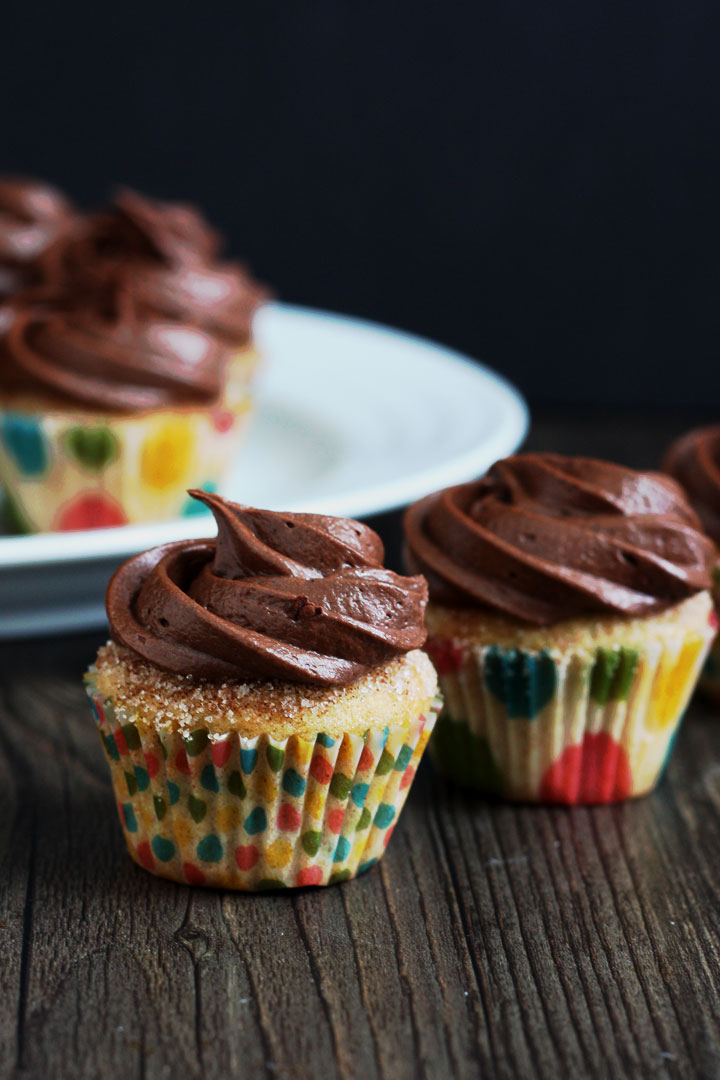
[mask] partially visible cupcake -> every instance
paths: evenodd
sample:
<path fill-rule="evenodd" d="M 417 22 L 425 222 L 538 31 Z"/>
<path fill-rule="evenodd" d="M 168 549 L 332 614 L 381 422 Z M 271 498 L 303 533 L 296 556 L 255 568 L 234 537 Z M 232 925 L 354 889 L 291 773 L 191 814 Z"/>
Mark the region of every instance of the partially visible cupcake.
<path fill-rule="evenodd" d="M 422 578 L 405 578 L 382 568 L 383 547 L 375 533 L 355 521 L 311 515 L 274 513 L 243 507 L 200 492 L 192 493 L 211 508 L 218 522 L 218 540 L 182 542 L 155 549 L 126 562 L 112 579 L 106 597 L 113 642 L 102 648 L 86 680 L 110 768 L 121 823 L 131 857 L 153 873 L 182 882 L 250 890 L 334 883 L 369 869 L 385 851 L 435 720 L 437 677 L 422 647 L 427 586 Z"/>
<path fill-rule="evenodd" d="M 71 204 L 57 188 L 42 181 L 24 177 L 2 176 L 0 180 L 0 302 L 19 289 L 38 283 L 41 279 L 40 261 L 49 247 L 69 230 L 77 219 Z"/>
<path fill-rule="evenodd" d="M 6 489 L 6 518 L 16 531 L 61 531 L 167 519 L 196 509 L 186 495 L 187 487 L 217 488 L 232 463 L 247 426 L 251 405 L 251 379 L 257 360 L 252 338 L 252 315 L 263 294 L 239 267 L 214 262 L 216 236 L 191 208 L 156 203 L 126 192 L 112 209 L 79 221 L 47 248 L 41 260 L 42 285 L 13 294 L 0 309 L 0 481 Z"/>
<path fill-rule="evenodd" d="M 605 803 L 640 795 L 653 788 L 671 751 L 672 741 L 716 630 L 710 587 L 714 550 L 677 484 L 660 474 L 639 472 L 595 460 L 548 454 L 523 454 L 497 463 L 482 480 L 434 494 L 411 507 L 405 518 L 409 569 L 426 574 L 431 594 L 427 612 L 428 650 L 436 665 L 446 704 L 432 743 L 439 767 L 454 780 L 509 799 L 549 803 Z"/>
<path fill-rule="evenodd" d="M 705 530 L 720 551 L 720 424 L 693 430 L 675 441 L 666 453 L 663 463 L 663 469 L 682 485 Z M 709 655 L 700 680 L 700 689 L 720 705 L 720 645 L 716 639 Z M 716 609 L 720 609 L 720 554 L 713 571 L 713 591 Z"/>

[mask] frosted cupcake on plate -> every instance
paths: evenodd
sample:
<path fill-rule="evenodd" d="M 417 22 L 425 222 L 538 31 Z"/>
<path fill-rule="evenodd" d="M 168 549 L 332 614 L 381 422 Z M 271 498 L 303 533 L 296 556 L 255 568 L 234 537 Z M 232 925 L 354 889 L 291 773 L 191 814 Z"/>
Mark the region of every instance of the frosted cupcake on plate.
<path fill-rule="evenodd" d="M 521 454 L 497 463 L 482 480 L 434 494 L 414 505 L 405 516 L 408 567 L 428 578 L 431 599 L 427 610 L 428 650 L 437 667 L 446 704 L 432 743 L 439 768 L 456 781 L 508 799 L 549 803 L 605 803 L 640 795 L 653 788 L 667 759 L 679 723 L 716 630 L 709 580 L 715 552 L 677 483 L 657 473 L 642 473 L 600 461 L 549 454 Z"/>
<path fill-rule="evenodd" d="M 383 569 L 381 541 L 369 528 L 351 520 L 304 514 L 275 513 L 243 507 L 202 492 L 192 494 L 211 508 L 219 525 L 217 540 L 179 542 L 153 550 L 126 562 L 111 580 L 106 599 L 113 641 L 101 649 L 86 681 L 110 768 L 121 823 L 131 857 L 152 872 L 179 881 L 241 889 L 331 884 L 369 869 L 383 853 L 398 818 L 435 719 L 437 678 L 422 647 L 427 586 L 421 577 L 406 578 Z"/>
<path fill-rule="evenodd" d="M 265 294 L 239 266 L 217 261 L 218 237 L 196 211 L 183 205 L 162 203 L 125 191 L 109 209 L 79 220 L 47 247 L 40 261 L 41 286 L 13 294 L 0 309 L 0 480 L 6 488 L 6 518 L 15 531 L 62 531 L 168 519 L 197 509 L 186 493 L 188 487 L 218 488 L 244 437 L 252 405 L 251 380 L 257 361 L 252 335 L 252 316 Z"/>
<path fill-rule="evenodd" d="M 40 262 L 47 249 L 73 226 L 78 219 L 68 199 L 55 187 L 42 181 L 24 177 L 0 176 L 0 302 L 19 289 L 38 283 L 42 277 Z"/>
<path fill-rule="evenodd" d="M 674 442 L 667 452 L 662 467 L 682 485 L 706 532 L 720 550 L 720 424 L 691 431 Z M 700 680 L 700 689 L 720 705 L 720 648 L 716 639 L 709 655 Z M 716 609 L 720 608 L 720 557 L 713 570 L 713 591 Z"/>

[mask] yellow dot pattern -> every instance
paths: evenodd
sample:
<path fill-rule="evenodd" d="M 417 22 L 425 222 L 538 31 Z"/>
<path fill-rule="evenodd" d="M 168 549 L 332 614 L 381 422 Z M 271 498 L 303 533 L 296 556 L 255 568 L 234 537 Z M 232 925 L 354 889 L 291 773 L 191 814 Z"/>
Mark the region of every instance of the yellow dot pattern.
<path fill-rule="evenodd" d="M 191 424 L 184 417 L 176 417 L 163 420 L 156 426 L 142 447 L 140 467 L 142 479 L 147 486 L 155 490 L 160 491 L 182 484 L 190 471 L 195 448 L 195 435 Z"/>
<path fill-rule="evenodd" d="M 705 644 L 703 639 L 691 639 L 684 644 L 676 658 L 667 654 L 663 657 L 657 672 L 652 693 L 652 699 L 646 720 L 646 726 L 649 731 L 662 731 L 676 723 L 678 714 L 687 693 L 689 681 L 695 670 L 700 653 Z"/>

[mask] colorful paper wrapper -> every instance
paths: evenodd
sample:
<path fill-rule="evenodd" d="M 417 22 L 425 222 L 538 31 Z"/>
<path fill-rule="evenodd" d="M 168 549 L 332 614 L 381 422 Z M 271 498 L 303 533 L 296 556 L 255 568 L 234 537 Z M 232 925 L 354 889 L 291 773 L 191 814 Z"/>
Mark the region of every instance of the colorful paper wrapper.
<path fill-rule="evenodd" d="M 441 771 L 457 782 L 509 800 L 548 803 L 577 804 L 609 803 L 644 794 L 654 788 L 668 757 L 682 716 L 715 632 L 713 625 L 685 635 L 652 640 L 639 647 L 580 649 L 563 654 L 552 650 L 531 651 L 470 644 L 457 639 L 434 637 L 428 640 L 428 651 L 438 671 L 445 709 L 436 726 L 430 750 Z"/>
<path fill-rule="evenodd" d="M 399 816 L 439 709 L 439 701 L 411 723 L 333 738 L 320 732 L 311 740 L 293 736 L 279 741 L 264 735 L 248 739 L 233 733 L 215 738 L 203 727 L 188 734 L 159 732 L 135 715 L 130 717 L 101 695 L 91 677 L 86 682 L 110 770 L 121 823 L 131 857 L 152 873 L 181 882 L 244 890 L 332 884 L 369 870 L 383 854 Z"/>
<path fill-rule="evenodd" d="M 73 409 L 31 410 L 0 406 L 0 483 L 5 523 L 13 532 L 61 531 L 112 526 L 166 519 L 205 510 L 201 505 L 188 497 L 187 488 L 196 487 L 215 491 L 233 460 L 247 429 L 251 404 L 247 386 L 255 361 L 249 354 L 241 362 L 238 358 L 230 371 L 225 396 L 216 406 L 168 409 L 134 415 L 93 414 Z"/>

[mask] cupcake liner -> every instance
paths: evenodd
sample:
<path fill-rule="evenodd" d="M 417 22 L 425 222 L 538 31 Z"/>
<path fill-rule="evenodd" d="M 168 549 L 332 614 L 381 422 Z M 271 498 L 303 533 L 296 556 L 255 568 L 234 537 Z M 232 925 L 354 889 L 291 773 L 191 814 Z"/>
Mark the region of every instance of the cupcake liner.
<path fill-rule="evenodd" d="M 224 398 L 214 406 L 159 410 L 135 415 L 96 414 L 78 409 L 0 406 L 0 485 L 4 487 L 4 518 L 14 532 L 59 531 L 112 526 L 166 519 L 199 511 L 200 507 L 186 495 L 189 487 L 216 490 L 246 433 L 252 403 L 246 387 L 255 362 L 250 353 L 243 361 L 235 360 Z"/>
<path fill-rule="evenodd" d="M 436 726 L 430 750 L 441 771 L 458 782 L 510 800 L 550 803 L 579 804 L 608 803 L 644 794 L 654 787 L 668 758 L 676 732 L 715 632 L 710 625 L 674 639 L 648 641 L 643 645 L 580 649 L 563 654 L 554 650 L 533 651 L 474 645 L 450 638 L 430 638 L 427 649 L 435 661 L 446 706 Z"/>
<path fill-rule="evenodd" d="M 264 734 L 250 739 L 231 732 L 218 737 L 201 727 L 188 733 L 156 731 L 152 724 L 113 706 L 112 700 L 103 697 L 90 677 L 88 691 L 109 765 L 122 828 L 131 857 L 151 872 L 181 882 L 245 890 L 328 884 L 345 880 L 369 869 L 383 854 L 408 793 L 439 708 L 439 703 L 409 723 L 334 738 L 320 732 L 311 741 L 294 735 L 279 741 Z"/>

